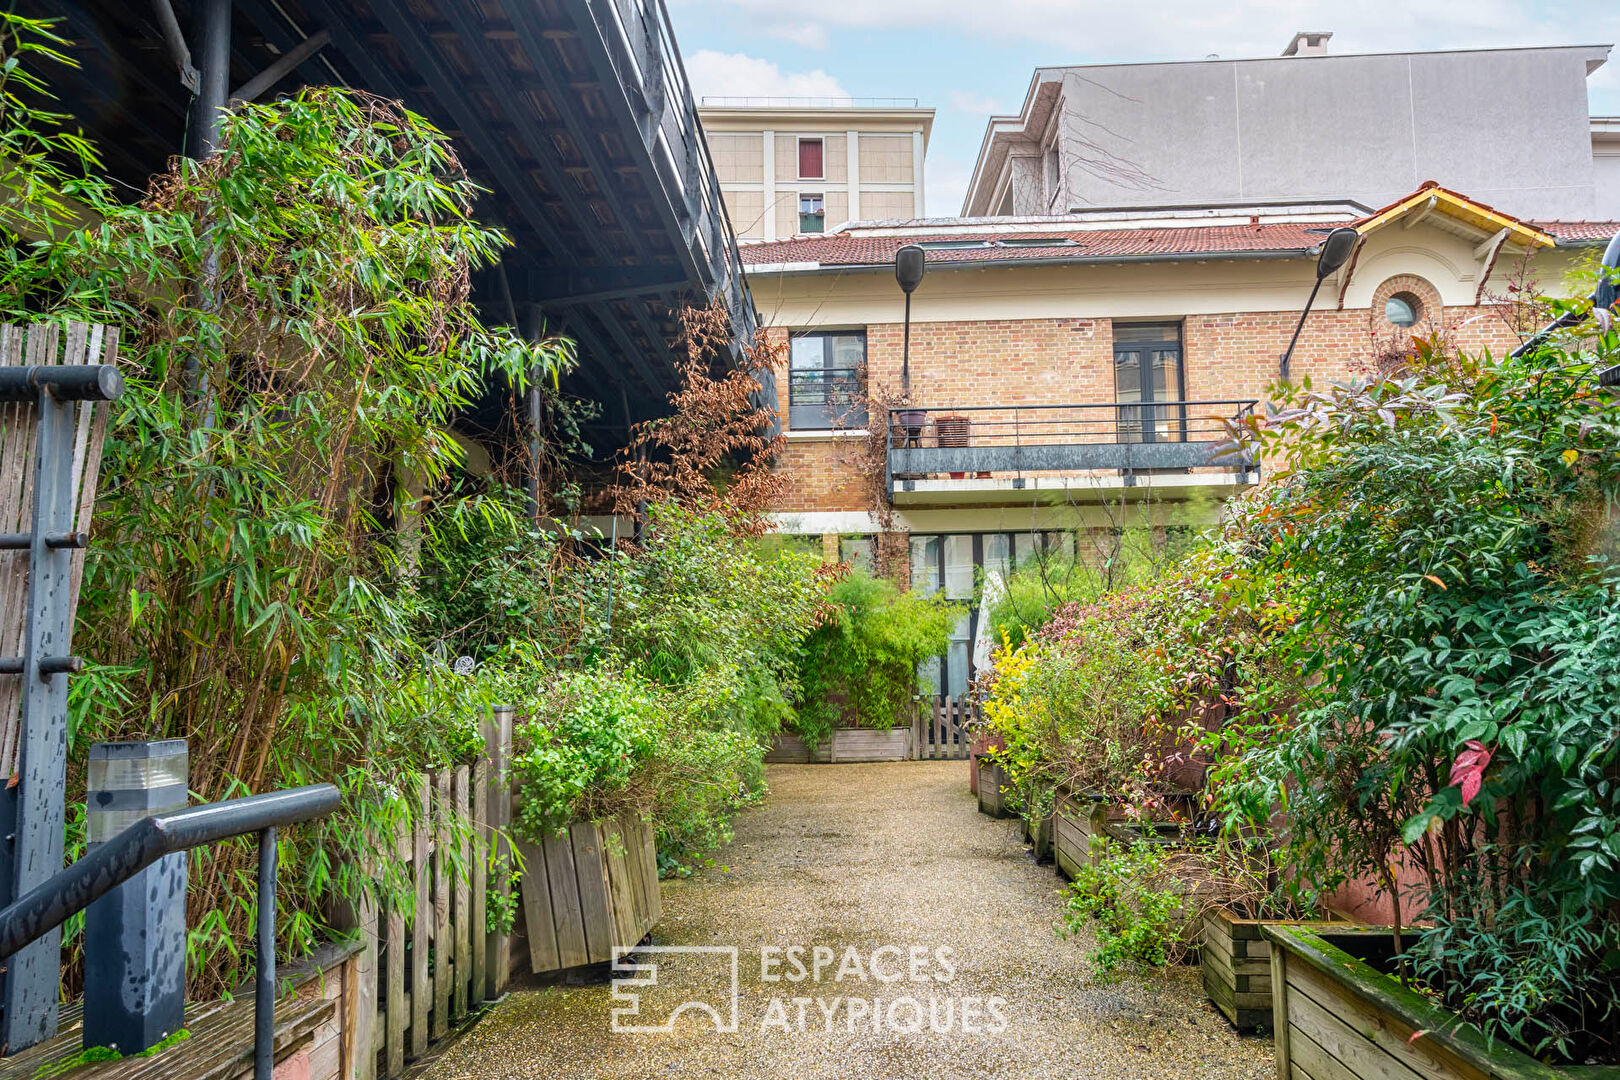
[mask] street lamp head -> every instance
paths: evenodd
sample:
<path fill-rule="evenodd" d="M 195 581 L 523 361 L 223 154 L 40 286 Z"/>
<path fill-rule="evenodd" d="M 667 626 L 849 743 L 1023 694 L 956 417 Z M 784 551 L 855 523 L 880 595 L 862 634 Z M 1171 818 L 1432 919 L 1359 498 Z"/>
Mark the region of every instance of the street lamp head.
<path fill-rule="evenodd" d="M 925 251 L 917 245 L 905 245 L 898 249 L 895 258 L 895 271 L 896 279 L 902 289 L 908 296 L 916 289 L 923 279 L 925 270 Z"/>
<path fill-rule="evenodd" d="M 1347 262 L 1360 235 L 1356 229 L 1349 227 L 1335 228 L 1324 240 L 1319 252 L 1316 274 L 1319 281 L 1334 273 Z"/>

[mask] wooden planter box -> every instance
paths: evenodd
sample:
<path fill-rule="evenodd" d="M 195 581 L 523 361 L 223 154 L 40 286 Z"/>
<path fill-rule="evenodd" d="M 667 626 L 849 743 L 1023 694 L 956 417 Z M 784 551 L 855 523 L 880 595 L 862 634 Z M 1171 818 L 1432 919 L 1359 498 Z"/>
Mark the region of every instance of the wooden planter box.
<path fill-rule="evenodd" d="M 1488 1041 L 1484 1034 L 1349 952 L 1358 937 L 1388 939 L 1388 930 L 1335 931 L 1319 926 L 1265 923 L 1260 931 L 1269 945 L 1278 1080 L 1331 1077 L 1337 1080 L 1410 1080 L 1415 1076 L 1433 1080 L 1574 1080 L 1613 1080 L 1620 1075 L 1620 1067 L 1548 1066 L 1500 1040 Z"/>
<path fill-rule="evenodd" d="M 1004 818 L 1010 815 L 1002 788 L 1005 782 L 1005 775 L 999 764 L 980 758 L 977 763 L 977 787 L 978 805 L 980 812 L 994 818 Z"/>
<path fill-rule="evenodd" d="M 897 727 L 886 730 L 847 728 L 834 730 L 831 741 L 829 761 L 836 763 L 905 761 L 912 757 L 911 734 L 909 727 Z"/>
<path fill-rule="evenodd" d="M 541 843 L 516 842 L 524 861 L 521 889 L 531 971 L 543 973 L 610 961 L 615 947 L 634 947 L 661 918 L 661 899 L 653 832 L 650 825 L 628 814 L 599 823 L 576 822 L 560 835 L 548 833 Z"/>
<path fill-rule="evenodd" d="M 1060 788 L 1056 794 L 1052 818 L 1052 853 L 1060 872 L 1071 879 L 1077 875 L 1081 866 L 1089 865 L 1091 861 L 1091 846 L 1093 837 L 1100 834 L 1109 816 L 1117 812 L 1108 800 L 1086 795 L 1079 795 Z"/>
<path fill-rule="evenodd" d="M 1240 1030 L 1252 1030 L 1273 1025 L 1270 946 L 1261 933 L 1261 921 L 1237 918 L 1224 909 L 1213 908 L 1203 913 L 1199 954 L 1203 987 L 1210 1001 Z"/>
<path fill-rule="evenodd" d="M 1032 824 L 1026 817 L 1024 821 L 1024 833 L 1026 840 L 1030 842 L 1037 861 L 1052 857 L 1053 816 L 1049 813 Z"/>
<path fill-rule="evenodd" d="M 829 761 L 829 748 L 827 744 L 821 744 L 814 748 L 809 747 L 799 735 L 784 732 L 774 736 L 772 747 L 764 756 L 764 762 L 771 764 L 788 764 L 821 763 Z"/>

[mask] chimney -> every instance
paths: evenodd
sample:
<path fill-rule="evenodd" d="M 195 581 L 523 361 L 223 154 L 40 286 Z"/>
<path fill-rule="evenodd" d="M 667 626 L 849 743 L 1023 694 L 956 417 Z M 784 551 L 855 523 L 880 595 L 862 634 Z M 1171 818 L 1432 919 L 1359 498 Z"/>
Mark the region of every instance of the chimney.
<path fill-rule="evenodd" d="M 1302 31 L 1296 33 L 1281 55 L 1285 57 L 1298 56 L 1318 56 L 1327 54 L 1327 41 L 1333 36 L 1332 32 Z"/>

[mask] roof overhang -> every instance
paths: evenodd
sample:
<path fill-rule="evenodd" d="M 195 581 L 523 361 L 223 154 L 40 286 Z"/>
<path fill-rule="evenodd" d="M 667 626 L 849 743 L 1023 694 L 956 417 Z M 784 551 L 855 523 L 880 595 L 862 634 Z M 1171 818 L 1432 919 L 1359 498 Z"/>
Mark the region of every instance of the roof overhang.
<path fill-rule="evenodd" d="M 1435 217 L 1460 224 L 1478 238 L 1493 237 L 1501 234 L 1504 241 L 1528 250 L 1558 245 L 1554 236 L 1526 222 L 1443 187 L 1431 181 L 1412 194 L 1354 223 L 1355 228 L 1364 236 L 1398 222 L 1408 228 Z"/>

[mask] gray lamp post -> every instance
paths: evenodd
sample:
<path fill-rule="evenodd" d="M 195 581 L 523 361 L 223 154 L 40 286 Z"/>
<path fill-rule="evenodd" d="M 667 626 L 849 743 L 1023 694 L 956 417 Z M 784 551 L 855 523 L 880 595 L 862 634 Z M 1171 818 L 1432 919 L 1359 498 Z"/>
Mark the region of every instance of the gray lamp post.
<path fill-rule="evenodd" d="M 911 295 L 921 282 L 925 272 L 925 252 L 918 245 L 904 245 L 897 251 L 895 259 L 895 277 L 905 296 L 903 352 L 901 379 L 901 400 L 904 405 L 910 406 L 909 361 L 909 339 Z M 900 411 L 899 420 L 908 440 L 919 438 L 925 415 L 924 411 L 909 409 Z"/>
<path fill-rule="evenodd" d="M 1349 258 L 1359 237 L 1357 230 L 1350 227 L 1341 227 L 1333 230 L 1324 240 L 1319 250 L 1316 272 L 1316 280 L 1286 351 L 1280 359 L 1280 378 L 1285 380 L 1289 379 L 1291 357 L 1302 331 L 1303 327 L 1323 281 L 1342 266 Z"/>

